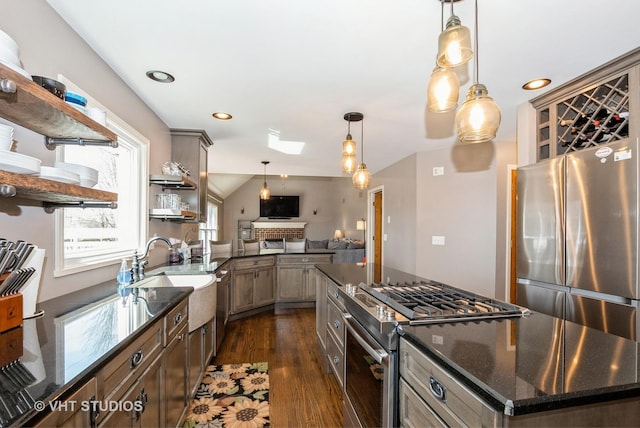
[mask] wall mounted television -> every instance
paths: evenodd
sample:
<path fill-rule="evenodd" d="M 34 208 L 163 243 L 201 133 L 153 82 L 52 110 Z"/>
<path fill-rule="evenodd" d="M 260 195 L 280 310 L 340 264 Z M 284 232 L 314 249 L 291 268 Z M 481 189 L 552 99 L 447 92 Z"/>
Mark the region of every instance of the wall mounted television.
<path fill-rule="evenodd" d="M 260 217 L 265 217 L 275 219 L 281 219 L 299 217 L 299 196 L 289 195 L 273 195 L 267 200 L 260 200 Z"/>

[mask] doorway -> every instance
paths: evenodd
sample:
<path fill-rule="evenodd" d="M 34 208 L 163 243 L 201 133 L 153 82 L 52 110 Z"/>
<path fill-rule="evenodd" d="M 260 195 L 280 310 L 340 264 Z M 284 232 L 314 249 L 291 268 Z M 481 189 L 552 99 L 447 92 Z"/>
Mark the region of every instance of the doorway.
<path fill-rule="evenodd" d="M 383 186 L 369 190 L 368 199 L 368 217 L 373 227 L 369 227 L 369 235 L 367 243 L 368 253 L 368 263 L 373 262 L 373 280 L 376 282 L 381 282 L 382 275 L 383 253 Z"/>

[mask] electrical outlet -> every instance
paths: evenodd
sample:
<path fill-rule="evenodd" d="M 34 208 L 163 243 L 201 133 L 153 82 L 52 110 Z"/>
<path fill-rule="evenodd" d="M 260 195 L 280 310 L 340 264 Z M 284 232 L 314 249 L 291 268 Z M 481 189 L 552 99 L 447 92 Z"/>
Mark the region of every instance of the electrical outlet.
<path fill-rule="evenodd" d="M 432 245 L 443 246 L 445 245 L 445 237 L 443 236 L 432 236 Z"/>
<path fill-rule="evenodd" d="M 433 176 L 440 176 L 444 175 L 444 167 L 434 167 L 433 170 Z"/>

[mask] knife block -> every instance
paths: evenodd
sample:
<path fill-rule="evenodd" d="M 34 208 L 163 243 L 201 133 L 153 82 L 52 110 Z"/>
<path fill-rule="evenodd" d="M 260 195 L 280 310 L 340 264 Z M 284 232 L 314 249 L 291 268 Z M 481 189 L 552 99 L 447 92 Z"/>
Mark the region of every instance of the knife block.
<path fill-rule="evenodd" d="M 20 293 L 11 295 L 0 297 L 0 333 L 7 331 L 21 325 L 23 320 L 23 297 Z"/>
<path fill-rule="evenodd" d="M 16 328 L 14 329 L 0 334 L 0 366 L 4 366 L 20 358 L 23 354 L 23 328 Z"/>

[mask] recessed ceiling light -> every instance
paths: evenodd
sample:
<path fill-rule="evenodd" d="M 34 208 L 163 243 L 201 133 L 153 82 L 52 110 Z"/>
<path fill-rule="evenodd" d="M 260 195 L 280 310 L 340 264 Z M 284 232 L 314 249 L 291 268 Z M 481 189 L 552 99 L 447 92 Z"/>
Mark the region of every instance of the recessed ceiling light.
<path fill-rule="evenodd" d="M 170 83 L 176 80 L 175 79 L 171 74 L 170 74 L 166 72 L 158 70 L 152 70 L 146 72 L 146 76 L 151 79 L 158 82 L 165 83 Z"/>
<path fill-rule="evenodd" d="M 548 86 L 551 82 L 551 80 L 547 78 L 537 78 L 539 79 L 534 79 L 529 81 L 522 86 L 523 89 L 528 90 L 534 90 L 542 88 Z"/>
<path fill-rule="evenodd" d="M 232 115 L 228 113 L 224 112 L 216 112 L 212 114 L 213 117 L 220 120 L 230 120 L 232 117 Z"/>

